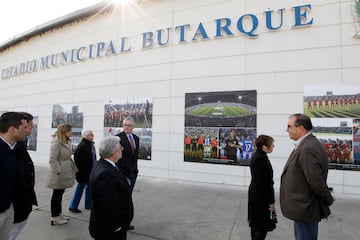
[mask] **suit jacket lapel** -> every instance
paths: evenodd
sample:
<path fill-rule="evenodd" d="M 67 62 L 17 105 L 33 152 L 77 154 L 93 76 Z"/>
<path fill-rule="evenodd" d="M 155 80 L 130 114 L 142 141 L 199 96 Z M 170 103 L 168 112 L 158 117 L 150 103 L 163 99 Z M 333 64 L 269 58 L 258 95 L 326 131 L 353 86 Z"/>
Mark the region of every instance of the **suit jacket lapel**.
<path fill-rule="evenodd" d="M 99 160 L 103 163 L 102 164 L 106 165 L 109 169 L 111 169 L 116 172 L 117 172 L 119 171 L 115 168 L 117 167 L 115 167 L 110 163 L 103 158 L 102 158 Z"/>
<path fill-rule="evenodd" d="M 289 165 L 294 159 L 295 153 L 300 149 L 302 145 L 306 142 L 312 137 L 314 136 L 311 134 L 310 134 L 304 139 L 303 140 L 295 150 L 294 148 L 290 155 L 287 162 L 284 167 L 283 173 L 285 172 Z"/>
<path fill-rule="evenodd" d="M 284 173 L 292 161 L 293 161 L 296 150 L 297 149 L 293 149 L 293 150 L 290 155 L 287 162 L 286 163 L 284 167 L 283 172 Z"/>

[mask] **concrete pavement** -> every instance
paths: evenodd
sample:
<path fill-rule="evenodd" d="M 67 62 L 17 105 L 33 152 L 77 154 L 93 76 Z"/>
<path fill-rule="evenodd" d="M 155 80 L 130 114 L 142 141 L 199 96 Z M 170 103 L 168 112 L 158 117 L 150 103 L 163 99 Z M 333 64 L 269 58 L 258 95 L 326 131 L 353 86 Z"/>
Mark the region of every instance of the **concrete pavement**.
<path fill-rule="evenodd" d="M 133 223 L 136 228 L 128 232 L 128 240 L 225 240 L 250 239 L 249 228 L 247 222 L 247 189 L 242 187 L 190 182 L 144 177 L 139 176 L 133 195 L 135 210 L 135 215 Z M 50 226 L 50 204 L 51 190 L 44 187 L 48 167 L 36 166 L 36 190 L 39 204 L 30 215 L 28 224 L 20 234 L 17 240 L 79 240 L 92 239 L 88 233 L 89 210 L 84 210 L 84 204 L 82 200 L 79 207 L 83 213 L 76 214 L 69 212 L 68 208 L 74 189 L 67 189 L 64 195 L 63 204 L 63 214 L 71 217 L 70 223 L 64 225 Z M 359 216 L 360 210 L 360 203 L 359 198 L 346 199 L 339 196 L 331 209 L 333 214 L 327 221 L 322 221 L 319 226 L 319 239 L 334 240 L 360 240 Z M 277 229 L 267 235 L 267 239 L 277 239 L 284 240 L 293 239 L 293 223 L 282 216 L 277 200 L 278 224 Z"/>

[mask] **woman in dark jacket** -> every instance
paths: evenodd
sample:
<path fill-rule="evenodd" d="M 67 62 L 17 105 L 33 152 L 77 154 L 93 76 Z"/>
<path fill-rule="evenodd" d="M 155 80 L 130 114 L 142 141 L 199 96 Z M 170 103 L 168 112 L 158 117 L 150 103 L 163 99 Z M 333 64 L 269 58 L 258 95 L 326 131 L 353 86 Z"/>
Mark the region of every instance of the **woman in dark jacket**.
<path fill-rule="evenodd" d="M 275 200 L 273 184 L 273 170 L 270 162 L 267 156 L 267 153 L 272 153 L 274 146 L 274 140 L 272 137 L 265 135 L 259 135 L 255 141 L 256 151 L 252 158 L 250 167 L 251 173 L 251 181 L 248 194 L 248 219 L 251 230 L 251 240 L 264 240 L 268 231 L 272 231 L 276 227 L 275 225 L 276 219 L 271 219 L 271 215 L 276 212 L 274 206 Z"/>

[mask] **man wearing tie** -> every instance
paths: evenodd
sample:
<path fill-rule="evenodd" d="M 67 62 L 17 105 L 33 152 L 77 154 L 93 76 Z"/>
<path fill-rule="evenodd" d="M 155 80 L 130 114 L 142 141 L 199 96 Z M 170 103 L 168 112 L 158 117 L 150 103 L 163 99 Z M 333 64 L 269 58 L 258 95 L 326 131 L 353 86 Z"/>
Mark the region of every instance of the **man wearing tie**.
<path fill-rule="evenodd" d="M 134 187 L 138 173 L 138 169 L 137 165 L 139 148 L 139 137 L 132 133 L 135 126 L 135 122 L 133 117 L 127 116 L 123 121 L 123 131 L 116 136 L 120 136 L 122 147 L 123 145 L 122 157 L 117 164 L 123 174 L 128 177 L 131 182 L 131 186 L 130 187 L 132 192 Z"/>
<path fill-rule="evenodd" d="M 130 189 L 131 193 L 132 193 L 136 180 L 138 173 L 138 166 L 137 166 L 139 147 L 139 137 L 132 133 L 135 126 L 135 121 L 133 117 L 127 116 L 123 121 L 123 131 L 116 136 L 120 137 L 122 146 L 123 146 L 122 155 L 121 159 L 116 163 L 122 173 L 130 180 Z M 135 229 L 133 225 L 129 226 L 129 230 Z"/>
<path fill-rule="evenodd" d="M 93 202 L 92 203 L 89 228 L 90 234 L 95 240 L 126 240 L 127 236 L 127 232 L 129 225 L 133 218 L 133 204 L 128 181 L 126 177 L 121 173 L 116 165 L 116 163 L 121 157 L 122 148 L 119 142 L 119 137 L 115 136 L 106 136 L 100 143 L 99 148 L 100 160 L 94 164 L 90 176 L 89 183 Z"/>

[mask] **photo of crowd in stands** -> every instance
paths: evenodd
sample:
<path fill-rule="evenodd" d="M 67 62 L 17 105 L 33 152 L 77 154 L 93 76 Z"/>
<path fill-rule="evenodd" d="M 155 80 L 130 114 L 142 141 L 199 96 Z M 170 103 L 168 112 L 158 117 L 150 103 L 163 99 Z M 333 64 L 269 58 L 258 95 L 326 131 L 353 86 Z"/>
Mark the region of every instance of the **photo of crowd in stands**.
<path fill-rule="evenodd" d="M 59 124 L 66 123 L 70 124 L 72 127 L 72 136 L 70 137 L 73 150 L 75 150 L 78 144 L 80 143 L 81 139 L 81 132 L 83 129 L 83 109 L 82 104 L 78 105 L 66 104 L 55 104 L 54 106 L 53 104 L 52 115 L 52 122 L 51 126 L 53 130 L 52 132 L 55 133 L 57 128 Z"/>
<path fill-rule="evenodd" d="M 151 160 L 152 129 L 152 124 L 153 102 L 152 98 L 148 97 L 139 98 L 131 97 L 126 97 L 119 99 L 110 99 L 105 102 L 104 111 L 104 136 L 112 135 L 116 135 L 123 130 L 123 119 L 128 116 L 132 116 L 135 121 L 135 127 L 133 133 L 139 137 L 140 141 L 139 154 L 138 158 L 144 160 Z"/>
<path fill-rule="evenodd" d="M 322 143 L 327 153 L 330 169 L 349 170 L 360 170 L 360 133 L 358 129 L 360 125 L 359 121 L 360 113 L 360 85 L 350 85 L 342 84 L 340 85 L 309 85 L 304 87 L 304 113 L 311 117 L 313 124 L 313 132 Z"/>
<path fill-rule="evenodd" d="M 185 118 L 184 151 L 184 161 L 191 162 L 209 163 L 235 165 L 248 166 L 254 151 L 254 142 L 256 138 L 256 113 L 257 97 L 255 89 L 248 91 L 205 92 L 199 93 L 185 93 Z"/>

